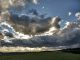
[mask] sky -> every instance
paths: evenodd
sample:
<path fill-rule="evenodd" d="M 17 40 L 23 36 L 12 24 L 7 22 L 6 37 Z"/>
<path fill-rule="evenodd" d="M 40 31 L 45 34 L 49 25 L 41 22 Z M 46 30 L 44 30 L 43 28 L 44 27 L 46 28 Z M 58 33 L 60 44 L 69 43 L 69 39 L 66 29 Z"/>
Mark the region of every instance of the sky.
<path fill-rule="evenodd" d="M 52 17 L 59 16 L 62 20 L 61 19 L 62 23 L 61 26 L 64 26 L 65 24 L 65 22 L 70 21 L 71 22 L 72 20 L 72 22 L 77 20 L 77 18 L 75 16 L 76 13 L 79 12 L 80 12 L 80 6 L 79 8 L 80 4 L 80 0 L 34 0 L 32 1 L 37 1 L 36 4 L 32 3 L 27 4 L 24 6 L 19 8 L 19 10 L 17 12 L 19 12 L 18 16 L 19 15 L 22 14 L 26 14 L 30 11 L 28 10 L 35 9 L 38 13 L 40 15 L 46 15 L 46 17 Z M 16 10 L 17 9 L 13 9 L 12 7 L 13 14 L 16 13 Z"/>
<path fill-rule="evenodd" d="M 43 33 L 45 34 L 34 35 L 36 36 L 31 36 L 23 34 L 20 34 L 23 32 L 18 33 L 20 29 L 21 31 L 26 31 L 26 30 L 22 28 L 25 27 L 27 30 L 28 28 L 28 26 L 31 27 L 29 29 L 31 29 L 31 33 L 33 29 L 32 28 L 36 26 L 37 27 L 39 27 L 37 28 L 33 28 L 35 29 L 33 30 L 38 29 L 38 28 L 41 30 L 43 27 L 43 25 L 46 27 L 46 26 L 48 23 L 44 22 L 43 24 L 40 24 L 40 23 L 44 21 L 41 20 L 46 20 L 48 19 L 36 19 L 40 17 L 39 16 L 35 16 L 38 17 L 34 19 L 36 20 L 40 20 L 40 21 L 41 22 L 39 23 L 32 23 L 33 22 L 35 22 L 33 18 L 28 20 L 32 21 L 30 22 L 30 25 L 28 25 L 24 26 L 25 25 L 24 23 L 28 24 L 26 23 L 28 22 L 27 20 L 29 19 L 26 19 L 31 17 L 31 14 L 28 18 L 28 15 L 27 17 L 24 21 L 24 19 L 17 20 L 17 19 L 13 19 L 17 21 L 16 24 L 15 26 L 17 27 L 13 28 L 9 25 L 11 24 L 7 24 L 6 22 L 2 22 L 0 25 L 0 27 L 3 29 L 1 30 L 5 37 L 7 32 L 8 33 L 9 31 L 11 35 L 12 34 L 13 34 L 15 38 L 21 38 L 21 41 L 20 39 L 16 40 L 18 39 L 13 39 L 8 41 L 8 39 L 4 41 L 0 41 L 4 43 L 0 44 L 2 45 L 4 44 L 5 46 L 7 42 L 8 45 L 11 45 L 11 42 L 13 46 L 17 45 L 20 46 L 24 46 L 24 45 L 32 47 L 48 46 L 51 46 L 60 48 L 60 46 L 64 46 L 61 48 L 65 47 L 63 48 L 75 47 L 73 48 L 78 47 L 80 47 L 80 30 L 79 26 L 80 24 L 78 25 L 72 22 L 71 24 L 71 22 L 67 22 L 67 23 L 60 31 L 59 29 L 57 33 L 56 30 L 57 32 L 57 28 L 55 31 L 53 27 L 55 27 L 55 26 L 51 26 L 51 27 L 48 32 Z M 80 0 L 38 0 L 38 2 L 35 1 L 37 0 L 31 0 L 32 1 L 36 2 L 35 3 L 36 4 L 31 3 L 27 4 L 19 9 L 18 8 L 18 13 L 21 14 L 27 14 L 26 12 L 30 10 L 31 9 L 35 9 L 39 12 L 38 13 L 43 15 L 46 14 L 48 16 L 52 17 L 56 16 L 60 16 L 60 18 L 66 21 L 66 20 L 69 21 L 74 21 L 78 15 L 79 21 L 80 19 L 80 13 L 76 14 L 77 15 L 75 18 L 75 13 L 78 12 L 80 12 L 80 6 L 79 8 L 80 4 Z M 17 29 L 19 29 L 17 33 L 15 30 L 15 28 L 19 27 L 20 25 L 21 27 Z M 12 10 L 14 14 L 16 13 L 16 9 L 13 9 L 13 6 L 12 9 Z M 15 22 L 11 21 L 13 22 L 13 26 Z M 25 0 L 27 1 L 31 1 L 29 0 Z M 23 17 L 24 18 L 25 16 L 24 17 L 22 16 L 21 18 Z M 51 29 L 52 29 L 54 30 L 52 31 Z M 19 20 L 19 23 L 17 23 L 18 22 Z M 21 23 L 24 22 L 23 24 Z M 52 35 L 49 34 L 51 33 Z M 50 35 L 45 35 L 48 34 Z M 27 39 L 29 40 L 24 40 Z M 17 16 L 15 17 L 17 18 Z M 53 18 L 52 20 L 54 20 Z M 44 23 L 46 23 L 45 25 Z M 11 28 L 11 32 L 10 30 Z M 6 33 L 5 32 L 6 30 Z M 23 38 L 25 39 L 22 39 Z"/>
<path fill-rule="evenodd" d="M 80 1 L 78 0 L 39 0 L 38 3 L 39 4 L 34 5 L 36 4 L 32 4 L 28 6 L 28 8 L 25 8 L 28 9 L 29 8 L 30 10 L 32 8 L 37 10 L 40 14 L 47 14 L 49 16 L 59 16 L 63 19 L 67 20 L 68 19 L 74 19 L 75 17 L 74 16 L 76 12 L 80 11 L 80 7 L 79 9 L 80 3 L 79 4 Z M 69 17 L 69 12 L 71 12 L 71 15 Z"/>

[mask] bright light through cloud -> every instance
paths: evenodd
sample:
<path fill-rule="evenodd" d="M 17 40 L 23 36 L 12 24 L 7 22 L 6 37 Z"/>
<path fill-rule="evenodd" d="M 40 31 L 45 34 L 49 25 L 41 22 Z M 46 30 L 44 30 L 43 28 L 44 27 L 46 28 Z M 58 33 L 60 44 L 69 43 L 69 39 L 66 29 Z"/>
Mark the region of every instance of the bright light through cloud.
<path fill-rule="evenodd" d="M 13 5 L 12 0 L 9 0 L 10 5 Z"/>
<path fill-rule="evenodd" d="M 33 3 L 36 4 L 39 2 L 37 0 L 33 0 Z"/>

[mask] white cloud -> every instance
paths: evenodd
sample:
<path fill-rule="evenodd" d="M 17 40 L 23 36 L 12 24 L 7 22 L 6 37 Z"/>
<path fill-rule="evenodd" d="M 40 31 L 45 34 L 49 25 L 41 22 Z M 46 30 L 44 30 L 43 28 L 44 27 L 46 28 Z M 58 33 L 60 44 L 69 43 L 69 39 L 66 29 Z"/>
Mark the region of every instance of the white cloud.
<path fill-rule="evenodd" d="M 38 0 L 33 0 L 33 3 L 36 4 L 38 3 Z"/>
<path fill-rule="evenodd" d="M 72 14 L 72 12 L 69 12 L 68 15 L 71 16 Z"/>
<path fill-rule="evenodd" d="M 76 16 L 79 21 L 80 19 L 80 12 L 78 12 L 74 15 Z"/>
<path fill-rule="evenodd" d="M 52 25 L 49 31 L 48 30 L 49 33 L 48 34 L 56 32 L 55 33 L 61 32 L 58 36 L 58 33 L 56 36 L 52 34 L 53 35 L 49 35 L 45 36 L 46 34 L 45 32 L 44 35 L 40 36 L 40 34 L 35 36 L 31 36 L 20 33 L 16 33 L 19 35 L 17 38 L 19 37 L 20 40 L 22 37 L 22 41 L 21 39 L 22 43 L 20 41 L 21 46 L 22 44 L 23 43 L 25 42 L 27 47 L 27 43 L 29 46 L 36 46 L 34 45 L 39 46 L 50 46 L 48 45 L 53 46 L 55 46 L 55 43 L 58 47 L 64 45 L 65 47 L 66 44 L 69 45 L 74 43 L 74 44 L 79 43 L 80 45 L 79 41 L 80 43 L 79 39 L 80 40 L 80 38 L 78 38 L 78 36 L 80 36 L 80 28 L 76 27 L 78 26 L 75 27 L 75 24 L 70 22 L 67 22 L 64 29 L 57 31 L 57 30 L 56 26 L 55 28 L 56 24 L 58 24 L 60 19 L 57 18 L 59 17 L 54 17 L 56 18 L 52 18 L 52 20 L 50 24 Z M 25 1 L 32 2 L 35 4 L 39 3 L 38 2 L 37 0 L 9 0 L 9 3 L 12 5 L 18 5 L 19 7 L 19 5 L 23 6 L 25 3 Z M 41 28 L 39 29 L 43 28 L 43 26 L 47 26 L 47 24 L 45 21 L 42 26 L 42 24 L 41 23 L 40 25 L 41 21 L 40 19 L 40 24 L 39 22 L 34 24 L 34 25 L 35 26 L 31 25 L 33 27 L 37 26 L 39 27 L 35 29 Z M 75 15 L 78 19 L 79 21 L 80 19 L 80 12 L 76 13 Z M 8 27 L 12 29 L 13 30 L 15 29 L 11 28 L 11 26 L 5 23 L 1 24 L 7 26 L 6 29 Z M 19 40 L 14 39 L 16 40 L 10 40 L 13 42 L 18 45 L 17 42 Z M 36 16 L 35 20 L 39 20 L 39 18 L 40 17 Z M 77 40 L 72 38 L 76 38 L 77 36 L 78 40 L 76 42 L 74 41 Z M 73 13 L 69 12 L 69 16 Z M 42 19 L 45 20 L 47 19 Z M 3 28 L 5 29 L 4 26 Z M 77 33 L 78 35 L 76 35 Z M 28 27 L 27 28 L 28 30 Z M 61 36 L 62 35 L 64 36 Z M 26 40 L 23 40 L 24 39 Z M 58 45 L 59 44 L 61 45 Z"/>
<path fill-rule="evenodd" d="M 32 3 L 37 4 L 39 2 L 36 0 L 0 0 L 1 4 L 3 8 L 9 8 L 9 6 L 23 6 L 28 3 Z"/>

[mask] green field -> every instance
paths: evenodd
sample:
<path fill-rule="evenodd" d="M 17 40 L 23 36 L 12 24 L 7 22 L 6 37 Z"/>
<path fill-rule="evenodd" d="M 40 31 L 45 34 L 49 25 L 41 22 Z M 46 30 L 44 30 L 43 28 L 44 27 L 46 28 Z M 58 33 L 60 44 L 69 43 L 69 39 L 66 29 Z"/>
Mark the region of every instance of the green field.
<path fill-rule="evenodd" d="M 7 54 L 8 53 L 0 55 L 0 60 L 80 60 L 80 54 L 78 54 L 67 52 L 56 51 L 54 52 L 40 52 L 26 53 L 19 53 Z"/>

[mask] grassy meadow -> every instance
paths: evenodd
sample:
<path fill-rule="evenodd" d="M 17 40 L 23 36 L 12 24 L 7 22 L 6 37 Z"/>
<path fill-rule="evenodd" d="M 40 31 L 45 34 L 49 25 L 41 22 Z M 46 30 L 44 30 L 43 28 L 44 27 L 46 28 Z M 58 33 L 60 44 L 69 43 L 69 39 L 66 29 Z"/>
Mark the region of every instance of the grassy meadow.
<path fill-rule="evenodd" d="M 14 53 L 0 53 L 0 60 L 80 60 L 80 54 L 71 52 L 67 52 L 59 51 L 55 51 L 51 52 L 26 52 L 20 53 L 22 52 L 18 53 L 20 52 L 16 53 L 18 52 Z"/>

